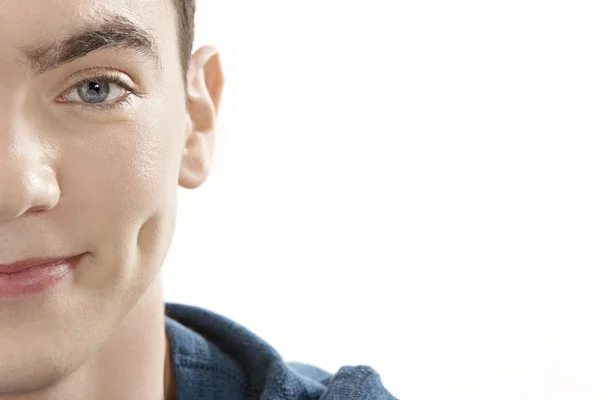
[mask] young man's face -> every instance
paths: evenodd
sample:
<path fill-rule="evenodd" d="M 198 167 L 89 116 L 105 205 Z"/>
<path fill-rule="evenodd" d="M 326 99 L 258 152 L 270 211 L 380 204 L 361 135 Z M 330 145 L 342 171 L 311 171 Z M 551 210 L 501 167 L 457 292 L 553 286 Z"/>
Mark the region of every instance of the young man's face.
<path fill-rule="evenodd" d="M 195 131 L 203 122 L 205 131 L 211 130 L 214 113 L 211 103 L 195 97 L 188 113 L 177 36 L 178 25 L 171 0 L 0 0 L 0 265 L 35 257 L 52 257 L 85 254 L 74 273 L 58 285 L 38 294 L 17 298 L 0 298 L 0 394 L 13 389 L 19 391 L 33 382 L 50 381 L 81 362 L 104 342 L 119 321 L 141 297 L 157 275 L 170 243 L 174 227 L 177 186 L 196 187 L 203 181 L 211 147 Z M 118 46 L 86 53 L 86 46 L 95 46 L 106 39 L 96 34 L 88 34 L 83 41 L 60 42 L 73 35 L 98 29 Z M 128 31 L 130 23 L 146 31 L 153 39 Z M 121 82 L 143 95 L 129 94 Z"/>

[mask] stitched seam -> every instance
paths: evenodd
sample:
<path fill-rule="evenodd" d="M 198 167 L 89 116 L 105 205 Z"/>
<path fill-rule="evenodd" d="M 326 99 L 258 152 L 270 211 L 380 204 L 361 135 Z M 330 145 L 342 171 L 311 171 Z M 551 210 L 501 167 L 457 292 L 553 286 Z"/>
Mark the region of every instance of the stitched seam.
<path fill-rule="evenodd" d="M 254 394 L 260 393 L 261 391 L 257 386 L 250 382 L 243 382 L 246 381 L 237 374 L 231 370 L 215 364 L 211 365 L 202 364 L 197 362 L 197 360 L 191 360 L 183 358 L 174 363 L 178 366 L 189 369 L 199 370 L 203 370 L 209 372 L 218 373 L 234 381 L 244 388 L 245 392 L 248 393 L 250 392 Z"/>

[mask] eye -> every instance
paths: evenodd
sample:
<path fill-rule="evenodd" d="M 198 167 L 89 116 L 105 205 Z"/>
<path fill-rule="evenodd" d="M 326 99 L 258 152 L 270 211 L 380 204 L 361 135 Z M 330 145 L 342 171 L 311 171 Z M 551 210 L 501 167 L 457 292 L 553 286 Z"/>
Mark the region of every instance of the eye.
<path fill-rule="evenodd" d="M 129 92 L 119 84 L 111 81 L 105 78 L 95 78 L 86 80 L 77 84 L 67 93 L 63 95 L 64 99 L 71 102 L 92 104 L 103 103 L 108 103 L 119 99 L 129 94 Z"/>

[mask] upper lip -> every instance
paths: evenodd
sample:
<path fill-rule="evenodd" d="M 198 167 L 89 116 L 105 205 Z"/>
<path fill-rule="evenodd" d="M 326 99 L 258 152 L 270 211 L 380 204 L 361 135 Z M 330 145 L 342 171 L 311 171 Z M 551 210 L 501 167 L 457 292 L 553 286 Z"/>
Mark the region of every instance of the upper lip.
<path fill-rule="evenodd" d="M 0 273 L 13 273 L 21 271 L 30 268 L 40 266 L 48 266 L 57 262 L 61 261 L 68 260 L 76 256 L 67 256 L 65 257 L 61 257 L 43 258 L 41 257 L 37 258 L 33 258 L 22 260 L 9 264 L 0 264 Z"/>

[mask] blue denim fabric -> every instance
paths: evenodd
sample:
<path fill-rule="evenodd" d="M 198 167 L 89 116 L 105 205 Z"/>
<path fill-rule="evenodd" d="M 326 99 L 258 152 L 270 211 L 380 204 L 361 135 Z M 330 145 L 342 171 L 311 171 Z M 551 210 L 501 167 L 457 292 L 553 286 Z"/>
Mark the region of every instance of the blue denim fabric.
<path fill-rule="evenodd" d="M 165 321 L 175 379 L 176 400 L 374 400 L 398 400 L 385 389 L 377 372 L 369 366 L 343 366 L 334 375 L 314 366 L 296 362 L 285 362 L 276 350 L 252 332 L 235 322 L 208 310 L 193 306 L 166 302 Z"/>

